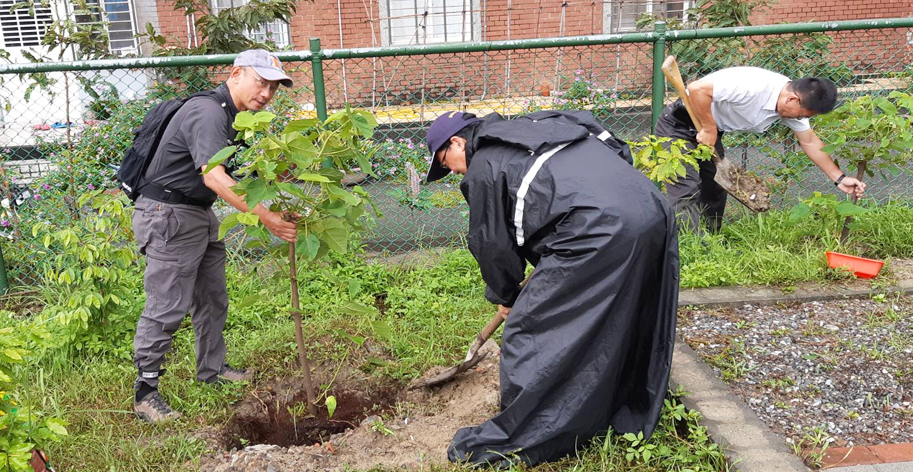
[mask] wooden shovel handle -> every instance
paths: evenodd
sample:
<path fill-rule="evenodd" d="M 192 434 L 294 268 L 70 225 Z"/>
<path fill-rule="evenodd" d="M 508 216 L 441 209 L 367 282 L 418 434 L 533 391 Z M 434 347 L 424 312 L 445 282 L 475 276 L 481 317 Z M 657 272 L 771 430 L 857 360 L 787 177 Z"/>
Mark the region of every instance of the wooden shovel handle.
<path fill-rule="evenodd" d="M 661 68 L 664 74 L 678 94 L 684 105 L 697 131 L 700 132 L 702 128 L 701 122 L 692 111 L 689 96 L 687 92 L 675 58 L 671 55 L 665 59 Z"/>
<path fill-rule="evenodd" d="M 489 322 L 477 336 L 473 343 L 471 345 L 464 362 L 470 361 L 476 354 L 479 349 L 491 336 L 506 319 L 498 313 L 496 313 Z M 521 290 L 526 286 L 534 270 L 520 283 Z"/>

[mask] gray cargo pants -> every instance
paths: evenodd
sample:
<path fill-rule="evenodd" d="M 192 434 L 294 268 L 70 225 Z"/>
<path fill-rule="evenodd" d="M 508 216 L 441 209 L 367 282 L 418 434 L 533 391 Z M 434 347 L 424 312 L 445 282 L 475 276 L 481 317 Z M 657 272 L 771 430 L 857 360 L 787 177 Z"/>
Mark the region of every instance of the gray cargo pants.
<path fill-rule="evenodd" d="M 171 345 L 173 335 L 189 311 L 195 334 L 197 379 L 204 382 L 214 382 L 223 368 L 226 350 L 223 332 L 228 310 L 228 298 L 225 271 L 225 242 L 218 240 L 219 221 L 211 209 L 185 205 L 162 203 L 140 196 L 136 203 L 133 219 L 134 232 L 141 253 L 146 256 L 147 263 L 144 278 L 146 297 L 145 308 L 139 319 L 134 342 L 134 363 L 139 372 L 135 387 L 138 391 L 142 382 L 157 389 L 161 369 Z"/>
<path fill-rule="evenodd" d="M 712 161 L 700 161 L 698 169 L 686 165 L 686 175 L 677 181 L 666 186 L 666 193 L 682 225 L 695 233 L 701 233 L 700 223 L 702 219 L 712 234 L 720 231 L 728 193 L 715 182 L 716 166 Z M 697 148 L 697 132 L 680 99 L 679 100 L 663 109 L 656 126 L 656 135 L 676 139 L 682 139 L 688 142 L 687 149 Z M 723 132 L 719 132 L 715 147 L 716 152 L 721 158 L 725 155 L 722 143 Z"/>

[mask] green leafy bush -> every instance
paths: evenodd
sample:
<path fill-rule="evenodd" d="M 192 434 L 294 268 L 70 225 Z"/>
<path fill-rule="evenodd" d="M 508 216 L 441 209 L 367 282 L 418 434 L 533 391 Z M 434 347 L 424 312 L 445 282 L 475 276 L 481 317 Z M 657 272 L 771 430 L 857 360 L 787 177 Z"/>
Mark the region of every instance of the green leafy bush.
<path fill-rule="evenodd" d="M 58 418 L 47 417 L 37 410 L 27 401 L 28 397 L 23 394 L 24 387 L 20 378 L 21 372 L 16 369 L 25 365 L 34 348 L 46 344 L 51 336 L 40 324 L 28 323 L 15 327 L 0 328 L 0 472 L 28 472 L 33 470 L 29 464 L 33 449 L 46 447 L 48 443 L 59 440 L 61 436 L 67 435 L 66 422 Z"/>
<path fill-rule="evenodd" d="M 873 176 L 876 171 L 885 178 L 895 177 L 903 171 L 910 172 L 908 164 L 910 153 L 913 148 L 913 95 L 903 92 L 893 91 L 887 97 L 867 95 L 846 102 L 832 112 L 815 118 L 816 131 L 827 145 L 823 150 L 831 154 L 836 163 L 844 162 L 849 170 L 862 169 L 866 175 Z"/>
<path fill-rule="evenodd" d="M 597 116 L 604 116 L 613 112 L 620 95 L 615 88 L 606 87 L 599 84 L 592 74 L 580 69 L 576 69 L 573 80 L 568 81 L 570 85 L 564 90 L 550 92 L 550 99 L 545 101 L 528 100 L 524 102 L 523 113 L 530 113 L 544 109 L 561 110 L 588 110 Z"/>
<path fill-rule="evenodd" d="M 686 165 L 697 169 L 700 161 L 710 159 L 712 152 L 711 148 L 705 145 L 700 145 L 693 150 L 687 148 L 687 142 L 680 139 L 676 140 L 666 137 L 659 137 L 651 135 L 646 137 L 643 141 L 629 142 L 634 160 L 634 166 L 643 173 L 651 180 L 661 185 L 664 190 L 666 184 L 675 182 L 686 175 Z"/>
<path fill-rule="evenodd" d="M 137 256 L 133 241 L 131 222 L 132 213 L 127 196 L 121 193 L 113 195 L 96 190 L 85 194 L 77 201 L 85 219 L 78 224 L 59 225 L 44 221 L 34 224 L 32 235 L 41 241 L 47 253 L 42 263 L 45 290 L 56 294 L 41 315 L 44 319 L 54 320 L 55 336 L 62 343 L 89 353 L 104 353 L 117 346 L 123 354 L 128 347 L 111 342 L 126 339 L 133 328 L 133 319 L 128 316 L 117 316 L 125 306 L 133 308 L 124 302 L 133 298 L 136 287 L 132 284 L 130 275 L 138 273 L 134 266 Z"/>

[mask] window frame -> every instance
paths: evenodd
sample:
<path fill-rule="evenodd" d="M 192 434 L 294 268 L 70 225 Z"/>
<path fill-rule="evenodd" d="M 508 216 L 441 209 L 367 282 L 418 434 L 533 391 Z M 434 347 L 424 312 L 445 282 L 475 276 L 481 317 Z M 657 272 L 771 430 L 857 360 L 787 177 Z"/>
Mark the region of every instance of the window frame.
<path fill-rule="evenodd" d="M 0 0 L 0 38 L 0 44 L 5 49 L 41 46 L 42 40 L 53 20 L 53 12 L 50 6 L 42 7 L 36 4 L 35 17 L 29 15 L 28 9 L 22 7 L 10 13 L 10 8 L 19 2 L 16 0 Z M 33 31 L 24 31 L 22 27 L 35 29 Z M 11 34 L 7 35 L 8 29 Z"/>
<path fill-rule="evenodd" d="M 261 24 L 257 30 L 250 30 L 243 32 L 244 36 L 251 40 L 263 43 L 268 39 L 272 40 L 278 48 L 287 48 L 292 46 L 292 38 L 290 24 L 281 20 L 275 20 L 277 21 Z M 219 6 L 219 0 L 209 0 L 209 4 L 213 15 L 227 9 L 238 8 L 250 2 L 248 0 L 227 0 L 230 6 Z M 278 34 L 280 39 L 284 39 L 284 42 L 276 41 L 276 33 L 272 33 L 267 29 L 271 27 L 278 27 L 284 30 Z M 264 38 L 261 41 L 260 37 Z"/>
<path fill-rule="evenodd" d="M 665 7 L 670 3 L 682 3 L 682 21 L 688 21 L 688 10 L 694 6 L 696 0 L 684 0 L 672 2 L 665 0 L 610 0 L 603 3 L 603 34 L 617 34 L 628 33 L 637 31 L 636 26 L 615 27 L 616 11 L 623 15 L 622 8 L 627 4 L 644 5 L 646 8 L 644 12 L 638 13 L 636 17 L 632 19 L 635 24 L 640 14 L 652 14 L 657 7 L 662 6 L 664 12 L 668 12 Z"/>
<path fill-rule="evenodd" d="M 456 43 L 481 40 L 481 14 L 479 10 L 480 0 L 379 0 L 378 4 L 382 46 L 400 46 L 422 44 L 433 44 Z M 404 35 L 395 35 L 395 28 L 400 27 L 393 24 L 396 19 L 412 19 L 415 27 L 414 34 Z M 391 15 L 391 11 L 401 10 L 392 6 L 394 1 L 401 1 L 405 3 L 412 3 L 415 14 L 397 16 Z M 442 31 L 432 31 L 429 35 L 426 25 L 424 37 L 419 37 L 422 17 L 432 18 L 431 28 L 442 28 Z M 447 13 L 448 1 L 452 6 L 455 2 L 461 5 L 456 13 Z M 448 26 L 447 19 L 458 15 L 461 17 L 459 24 L 455 23 Z M 440 3 L 441 13 L 434 13 L 435 1 Z M 439 17 L 443 19 L 443 26 L 433 22 Z M 469 8 L 468 14 L 463 13 L 464 6 Z M 452 27 L 457 27 L 459 31 L 452 33 Z M 423 12 L 431 10 L 427 16 Z"/>
<path fill-rule="evenodd" d="M 86 0 L 86 5 L 90 12 L 90 15 L 75 14 L 75 5 L 70 5 L 73 9 L 74 20 L 79 24 L 102 23 L 108 36 L 108 50 L 110 54 L 125 55 L 139 53 L 139 44 L 137 36 L 137 24 L 134 0 Z M 112 22 L 108 17 L 112 14 L 128 14 L 131 37 L 130 39 L 111 39 L 111 23 L 121 24 L 129 22 L 121 19 Z M 109 5 L 127 5 L 127 11 L 108 11 Z M 114 43 L 129 42 L 130 46 L 114 47 Z M 114 31 L 123 32 L 128 30 L 119 29 Z"/>

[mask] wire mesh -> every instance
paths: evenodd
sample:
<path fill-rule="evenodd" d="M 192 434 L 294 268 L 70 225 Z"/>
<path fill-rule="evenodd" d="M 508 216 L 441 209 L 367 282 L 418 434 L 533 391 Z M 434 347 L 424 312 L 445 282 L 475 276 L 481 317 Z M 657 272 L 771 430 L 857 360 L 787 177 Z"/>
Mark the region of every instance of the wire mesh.
<path fill-rule="evenodd" d="M 351 176 L 370 193 L 381 214 L 363 237 L 368 251 L 395 252 L 422 247 L 463 244 L 468 215 L 455 175 L 423 188 L 417 196 L 408 193 L 409 166 L 423 175 L 429 162 L 423 139 L 428 125 L 441 113 L 458 110 L 484 115 L 496 112 L 508 117 L 545 109 L 588 109 L 608 128 L 626 140 L 640 140 L 650 133 L 653 104 L 653 42 L 621 43 L 474 52 L 346 58 L 323 57 L 324 88 L 315 87 L 311 62 L 287 60 L 286 67 L 297 84 L 274 98 L 269 110 L 288 118 L 317 116 L 318 94 L 322 93 L 331 112 L 347 105 L 370 109 L 380 122 L 370 146 L 375 176 Z M 1 73 L 0 153 L 3 159 L 1 232 L 6 239 L 2 248 L 13 284 L 40 285 L 43 246 L 30 235 L 36 221 L 51 221 L 62 227 L 81 224 L 80 210 L 73 202 L 87 189 L 116 187 L 112 165 L 119 164 L 136 128 L 149 108 L 162 100 L 217 86 L 226 78 L 226 66 L 124 67 L 119 69 L 37 73 Z M 686 40 L 667 37 L 667 53 L 675 54 L 687 82 L 724 67 L 743 65 L 760 66 L 794 78 L 809 75 L 829 77 L 838 85 L 842 101 L 868 94 L 886 95 L 892 91 L 911 92 L 911 51 L 908 28 L 882 29 Z M 727 155 L 749 169 L 780 182 L 775 204 L 785 207 L 814 191 L 834 191 L 830 181 L 814 169 L 786 128 L 777 125 L 763 134 L 727 133 Z M 869 194 L 879 200 L 909 197 L 910 175 L 869 178 Z M 229 236 L 233 259 L 255 264 L 263 254 L 244 249 L 242 235 Z M 665 103 L 675 98 L 669 87 Z M 219 214 L 233 210 L 220 207 Z"/>

